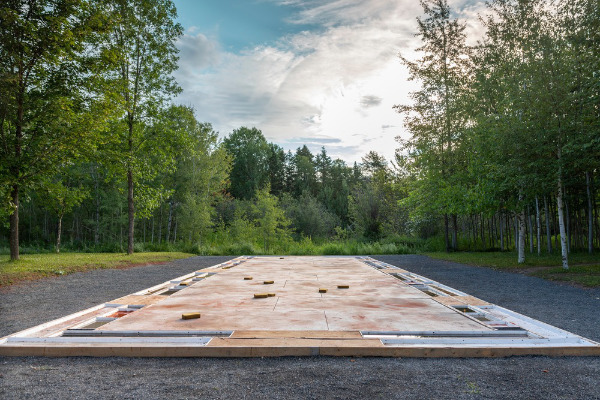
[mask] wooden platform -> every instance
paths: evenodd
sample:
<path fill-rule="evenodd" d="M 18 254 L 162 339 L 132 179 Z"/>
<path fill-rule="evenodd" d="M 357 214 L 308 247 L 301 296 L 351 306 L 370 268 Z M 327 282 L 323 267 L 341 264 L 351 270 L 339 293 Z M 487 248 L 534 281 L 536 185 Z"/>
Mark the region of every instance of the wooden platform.
<path fill-rule="evenodd" d="M 596 343 L 494 305 L 405 270 L 365 257 L 240 257 L 229 262 L 199 271 L 49 323 L 0 339 L 0 355 L 95 356 L 193 356 L 228 357 L 333 355 L 348 356 L 479 357 L 529 354 L 560 355 L 600 355 L 600 346 Z M 182 314 L 200 313 L 200 318 L 182 319 Z M 265 298 L 255 298 L 257 294 L 267 294 Z"/>

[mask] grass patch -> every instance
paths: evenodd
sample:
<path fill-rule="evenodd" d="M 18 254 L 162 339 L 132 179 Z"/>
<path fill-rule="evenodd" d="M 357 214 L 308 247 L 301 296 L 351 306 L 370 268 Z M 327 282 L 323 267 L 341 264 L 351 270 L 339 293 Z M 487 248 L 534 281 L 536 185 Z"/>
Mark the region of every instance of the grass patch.
<path fill-rule="evenodd" d="M 123 268 L 139 265 L 167 262 L 192 256 L 192 254 L 176 252 L 168 253 L 136 253 L 132 255 L 108 253 L 74 253 L 21 255 L 20 260 L 11 262 L 8 256 L 0 256 L 0 286 L 4 286 L 27 280 L 32 280 L 52 276 L 57 276 L 94 269 Z"/>
<path fill-rule="evenodd" d="M 600 287 L 600 264 L 596 265 L 591 265 L 573 266 L 566 270 L 561 267 L 557 267 L 535 271 L 531 275 L 550 280 L 561 281 L 579 284 L 588 287 Z"/>
<path fill-rule="evenodd" d="M 600 254 L 574 253 L 569 254 L 569 270 L 564 270 L 561 265 L 561 258 L 559 254 L 544 254 L 540 256 L 527 254 L 525 264 L 518 264 L 516 252 L 462 252 L 450 253 L 434 252 L 436 253 L 424 253 L 431 257 L 460 263 L 514 271 L 523 270 L 529 275 L 551 280 L 568 282 L 589 287 L 600 287 Z"/>
<path fill-rule="evenodd" d="M 545 254 L 539 255 L 526 253 L 525 263 L 520 265 L 517 261 L 517 252 L 457 252 L 453 253 L 437 252 L 429 252 L 424 254 L 433 258 L 446 260 L 465 264 L 491 267 L 501 269 L 521 269 L 531 267 L 550 267 L 561 266 L 562 263 L 560 254 Z M 593 264 L 600 263 L 600 254 L 576 253 L 569 254 L 569 265 L 586 264 Z"/>

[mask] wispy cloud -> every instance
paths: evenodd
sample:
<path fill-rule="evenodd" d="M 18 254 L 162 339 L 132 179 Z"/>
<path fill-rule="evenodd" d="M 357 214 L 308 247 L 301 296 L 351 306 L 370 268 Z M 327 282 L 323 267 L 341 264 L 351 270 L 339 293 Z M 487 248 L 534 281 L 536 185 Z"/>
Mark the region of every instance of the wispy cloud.
<path fill-rule="evenodd" d="M 419 41 L 415 36 L 416 18 L 421 12 L 420 5 L 414 0 L 393 1 L 387 0 L 266 0 L 297 7 L 299 11 L 290 18 L 290 23 L 318 25 L 318 29 L 281 37 L 279 42 L 248 49 L 241 53 L 224 52 L 216 41 L 196 32 L 189 32 L 177 43 L 181 51 L 180 70 L 177 77 L 185 91 L 178 100 L 195 107 L 199 118 L 212 123 L 223 135 L 240 126 L 257 126 L 267 138 L 293 150 L 304 140 L 314 150 L 325 144 L 332 155 L 351 161 L 359 160 L 368 150 L 376 150 L 391 159 L 397 145 L 394 138 L 399 135 L 406 136 L 401 117 L 392 108 L 393 104 L 409 102 L 408 93 L 416 88 L 416 83 L 408 81 L 408 73 L 398 60 L 398 52 L 412 58 Z M 451 4 L 472 20 L 482 2 L 455 0 Z"/>

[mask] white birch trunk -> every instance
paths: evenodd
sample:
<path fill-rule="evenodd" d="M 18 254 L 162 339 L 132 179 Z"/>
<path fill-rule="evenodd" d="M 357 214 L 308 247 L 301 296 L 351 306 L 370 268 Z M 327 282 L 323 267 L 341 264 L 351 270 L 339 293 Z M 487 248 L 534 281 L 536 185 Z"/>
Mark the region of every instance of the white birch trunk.
<path fill-rule="evenodd" d="M 567 236 L 564 217 L 563 207 L 563 200 L 562 179 L 559 171 L 559 175 L 557 187 L 557 210 L 558 214 L 561 245 L 562 265 L 563 269 L 568 269 L 568 257 Z"/>
<path fill-rule="evenodd" d="M 504 251 L 504 216 L 502 215 L 500 215 L 500 250 L 503 251 Z"/>
<path fill-rule="evenodd" d="M 536 223 L 537 243 L 537 251 L 539 257 L 541 254 L 541 221 L 538 197 L 536 195 Z"/>
<path fill-rule="evenodd" d="M 521 264 L 525 262 L 525 250 L 526 228 L 526 223 L 525 219 L 526 217 L 525 210 L 521 210 L 523 211 L 517 216 L 519 226 L 518 245 L 518 263 Z"/>
<path fill-rule="evenodd" d="M 552 253 L 551 233 L 550 224 L 550 215 L 548 209 L 548 203 L 547 198 L 548 197 L 544 196 L 545 218 L 546 229 L 547 245 L 547 250 L 548 254 Z"/>
<path fill-rule="evenodd" d="M 588 210 L 588 253 L 591 254 L 593 253 L 593 202 L 591 192 L 591 182 L 590 173 L 586 171 L 586 186 L 587 190 Z"/>
<path fill-rule="evenodd" d="M 529 240 L 530 252 L 532 255 L 534 251 L 533 234 L 533 226 L 532 217 L 530 213 L 529 206 L 527 209 L 527 226 L 529 233 Z"/>
<path fill-rule="evenodd" d="M 172 226 L 173 206 L 174 201 L 171 199 L 169 201 L 169 208 L 168 219 L 166 237 L 166 242 L 168 243 L 170 240 L 170 235 Z"/>

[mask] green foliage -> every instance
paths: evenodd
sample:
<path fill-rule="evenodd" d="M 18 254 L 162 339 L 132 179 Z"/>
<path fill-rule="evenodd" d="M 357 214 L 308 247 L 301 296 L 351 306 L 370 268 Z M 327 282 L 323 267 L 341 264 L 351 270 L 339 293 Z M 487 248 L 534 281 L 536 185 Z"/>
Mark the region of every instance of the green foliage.
<path fill-rule="evenodd" d="M 182 27 L 175 22 L 176 10 L 171 0 L 104 0 L 99 3 L 109 22 L 107 33 L 98 39 L 98 45 L 101 49 L 102 61 L 107 67 L 103 76 L 102 87 L 118 104 L 122 117 L 113 120 L 105 138 L 106 145 L 102 149 L 109 170 L 113 177 L 127 182 L 128 216 L 128 254 L 134 251 L 134 225 L 136 210 L 140 217 L 147 216 L 161 197 L 167 197 L 171 194 L 159 185 L 151 185 L 152 181 L 160 170 L 172 170 L 174 166 L 174 155 L 181 143 L 180 139 L 190 118 L 190 111 L 183 107 L 166 107 L 167 101 L 181 90 L 171 74 L 177 69 L 178 51 L 174 42 L 183 32 Z"/>
<path fill-rule="evenodd" d="M 287 217 L 290 221 L 296 233 L 301 236 L 320 238 L 329 237 L 334 233 L 334 229 L 340 225 L 341 221 L 335 214 L 331 212 L 319 201 L 307 192 L 295 199 L 289 195 L 283 197 L 281 202 Z"/>
<path fill-rule="evenodd" d="M 600 168 L 600 87 L 597 74 L 600 69 L 600 9 L 596 0 L 562 2 L 491 0 L 482 18 L 486 31 L 475 48 L 465 45 L 465 24 L 453 18 L 446 0 L 423 0 L 424 16 L 419 19 L 420 59 L 402 59 L 412 78 L 421 84 L 409 104 L 397 106 L 412 136 L 401 142 L 393 163 L 371 150 L 352 166 L 329 156 L 325 148 L 314 154 L 306 144 L 292 152 L 266 140 L 260 129 L 241 127 L 220 142 L 210 124 L 197 121 L 191 108 L 169 104 L 180 89 L 171 75 L 177 66 L 176 40 L 183 30 L 175 21 L 176 12 L 172 0 L 24 1 L 3 2 L 0 39 L 0 241 L 11 235 L 27 242 L 24 251 L 48 251 L 64 230 L 63 249 L 86 251 L 136 251 L 185 249 L 196 254 L 350 254 L 515 248 L 517 233 L 532 246 L 560 239 L 573 249 L 584 247 L 584 238 L 598 248 L 598 172 Z M 516 216 L 528 224 L 524 233 L 516 232 Z M 7 230 L 8 219 L 21 231 Z M 535 205 L 547 208 L 536 215 Z"/>
<path fill-rule="evenodd" d="M 289 228 L 290 222 L 286 217 L 284 211 L 279 207 L 277 198 L 269 193 L 270 189 L 268 186 L 267 188 L 257 191 L 256 196 L 256 201 L 253 207 L 253 212 L 256 216 L 256 221 L 259 234 L 262 238 L 264 249 L 268 252 L 275 242 L 283 246 L 291 240 Z"/>
<path fill-rule="evenodd" d="M 181 220 L 180 229 L 182 237 L 192 241 L 200 241 L 208 235 L 214 227 L 214 219 L 216 215 L 215 204 L 222 200 L 231 169 L 231 158 L 218 140 L 218 136 L 210 124 L 200 124 L 194 119 L 194 123 L 186 130 L 188 145 L 179 158 L 176 173 L 168 177 L 174 192 L 170 204 L 177 208 L 177 217 Z"/>
<path fill-rule="evenodd" d="M 272 150 L 269 146 L 261 131 L 255 128 L 251 128 L 242 127 L 232 132 L 224 141 L 224 146 L 233 158 L 233 164 L 230 176 L 231 184 L 231 192 L 234 197 L 246 200 L 250 199 L 255 195 L 257 191 L 263 189 L 269 181 L 268 169 L 270 156 Z M 274 176 L 278 173 L 273 171 Z"/>
<path fill-rule="evenodd" d="M 0 192 L 10 192 L 10 202 L 3 193 L 2 213 L 11 214 L 11 257 L 17 260 L 19 256 L 19 233 L 18 229 L 20 196 L 25 189 L 30 189 L 53 172 L 66 159 L 71 159 L 84 155 L 88 146 L 92 147 L 97 137 L 97 129 L 111 112 L 110 102 L 102 93 L 98 93 L 94 84 L 98 71 L 87 61 L 88 57 L 95 57 L 92 42 L 95 35 L 103 32 L 103 18 L 92 2 L 82 0 L 34 1 L 11 0 L 2 4 L 0 24 Z"/>
<path fill-rule="evenodd" d="M 61 218 L 67 213 L 69 213 L 85 199 L 90 195 L 88 189 L 81 186 L 70 186 L 69 182 L 59 181 L 48 181 L 43 184 L 42 199 L 45 207 Z"/>

